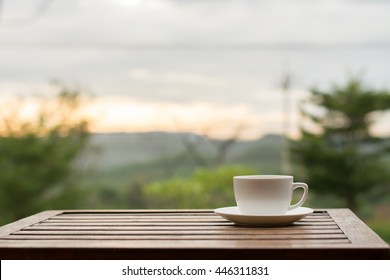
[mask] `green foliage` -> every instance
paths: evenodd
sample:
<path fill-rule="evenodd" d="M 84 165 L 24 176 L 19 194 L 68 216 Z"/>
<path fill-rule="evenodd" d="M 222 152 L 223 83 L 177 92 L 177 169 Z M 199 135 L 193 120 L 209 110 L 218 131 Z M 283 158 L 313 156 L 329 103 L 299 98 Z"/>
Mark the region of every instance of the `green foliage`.
<path fill-rule="evenodd" d="M 380 221 L 376 221 L 368 222 L 369 227 L 374 231 L 385 241 L 390 244 L 390 222 L 387 220 L 382 220 Z"/>
<path fill-rule="evenodd" d="M 0 121 L 1 132 L 0 137 L 0 223 L 6 223 L 35 213 L 39 211 L 56 208 L 68 208 L 77 206 L 81 198 L 81 193 L 76 186 L 80 178 L 78 171 L 74 165 L 74 161 L 84 148 L 88 140 L 87 121 L 77 115 L 80 100 L 78 91 L 65 88 L 61 88 L 56 100 L 40 99 L 39 104 L 41 105 L 37 118 L 24 119 L 21 114 L 24 103 L 20 103 L 6 114 L 2 115 Z"/>
<path fill-rule="evenodd" d="M 252 169 L 242 166 L 223 166 L 216 169 L 197 169 L 190 178 L 175 178 L 151 183 L 146 185 L 144 188 L 145 197 L 147 197 L 147 203 L 154 207 L 161 208 L 214 208 L 231 205 L 235 205 L 233 190 L 233 176 L 238 175 L 252 174 L 255 173 Z"/>
<path fill-rule="evenodd" d="M 312 90 L 309 103 L 302 107 L 302 115 L 314 126 L 316 133 L 302 127 L 301 131 L 302 135 L 301 139 L 292 144 L 292 151 L 296 160 L 302 164 L 304 177 L 301 172 L 295 177 L 303 177 L 316 192 L 328 194 L 332 193 L 344 198 L 346 206 L 352 209 L 356 209 L 358 203 L 364 198 L 364 194 L 371 192 L 375 189 L 378 194 L 382 194 L 387 191 L 390 182 L 388 165 L 384 164 L 384 157 L 389 151 L 389 142 L 371 135 L 370 129 L 376 115 L 380 111 L 390 110 L 390 93 L 386 91 L 367 88 L 357 79 L 352 79 L 343 87 L 334 86 L 329 92 L 323 92 L 316 89 Z"/>

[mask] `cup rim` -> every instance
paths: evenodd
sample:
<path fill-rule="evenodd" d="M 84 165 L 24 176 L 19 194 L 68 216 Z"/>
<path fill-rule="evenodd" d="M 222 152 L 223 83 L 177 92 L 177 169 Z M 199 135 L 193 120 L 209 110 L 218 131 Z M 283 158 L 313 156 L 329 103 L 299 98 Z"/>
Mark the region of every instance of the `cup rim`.
<path fill-rule="evenodd" d="M 239 179 L 254 180 L 263 180 L 261 179 L 268 180 L 272 180 L 289 179 L 293 179 L 293 176 L 289 175 L 240 175 L 232 177 L 235 179 Z"/>

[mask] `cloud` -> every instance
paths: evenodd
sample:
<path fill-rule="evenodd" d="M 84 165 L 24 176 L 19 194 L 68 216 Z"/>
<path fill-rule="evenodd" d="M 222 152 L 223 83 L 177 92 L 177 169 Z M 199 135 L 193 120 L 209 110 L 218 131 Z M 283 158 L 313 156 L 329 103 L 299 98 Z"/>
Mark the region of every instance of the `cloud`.
<path fill-rule="evenodd" d="M 208 75 L 200 73 L 191 73 L 182 71 L 182 72 L 169 71 L 161 73 L 154 73 L 153 70 L 149 70 L 136 68 L 137 69 L 132 69 L 129 73 L 129 77 L 134 80 L 139 81 L 144 81 L 150 83 L 154 83 L 171 84 L 188 86 L 188 87 L 192 86 L 212 89 L 219 88 L 224 88 L 230 85 L 232 82 L 223 77 L 213 76 Z"/>
<path fill-rule="evenodd" d="M 390 26 L 390 16 L 389 5 L 383 1 L 375 1 L 374 5 L 366 1 L 336 0 L 319 0 L 315 1 L 303 0 L 286 1 L 276 0 L 197 1 L 193 0 L 144 0 L 134 5 L 126 5 L 137 2 L 124 1 L 90 0 L 68 1 L 54 1 L 49 10 L 33 23 L 17 30 L 19 35 L 15 37 L 15 29 L 7 26 L 7 18 L 18 18 L 27 17 L 34 9 L 32 1 L 7 1 L 3 14 L 4 27 L 0 27 L 1 41 L 28 44 L 38 43 L 62 46 L 70 45 L 111 46 L 123 47 L 140 44 L 214 44 L 349 44 L 390 41 L 390 35 L 387 31 Z"/>

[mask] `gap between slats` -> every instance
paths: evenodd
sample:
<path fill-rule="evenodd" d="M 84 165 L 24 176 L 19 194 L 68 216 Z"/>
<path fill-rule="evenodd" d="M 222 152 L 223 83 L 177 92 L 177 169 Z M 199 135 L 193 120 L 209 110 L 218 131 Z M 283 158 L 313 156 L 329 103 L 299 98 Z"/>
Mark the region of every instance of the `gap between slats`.
<path fill-rule="evenodd" d="M 72 235 L 70 234 L 79 235 L 89 235 L 87 234 L 95 235 L 99 234 L 104 235 L 160 235 L 168 234 L 175 235 L 202 235 L 200 234 L 208 235 L 215 234 L 238 235 L 246 234 L 261 235 L 295 235 L 302 234 L 300 235 L 313 234 L 324 234 L 333 233 L 342 234 L 342 231 L 340 229 L 318 230 L 287 230 L 281 231 L 276 229 L 272 230 L 261 230 L 245 229 L 232 231 L 230 230 L 217 230 L 213 229 L 209 230 L 191 230 L 185 231 L 178 229 L 172 229 L 170 230 L 119 230 L 115 231 L 109 230 L 23 230 L 12 234 L 15 235 Z"/>
<path fill-rule="evenodd" d="M 139 221 L 133 221 L 131 222 L 117 222 L 103 223 L 99 222 L 83 223 L 82 222 L 78 223 L 40 223 L 32 225 L 34 227 L 38 226 L 53 227 L 62 227 L 85 226 L 96 226 L 107 227 L 130 226 L 140 226 L 138 225 L 148 226 L 165 225 L 170 226 L 174 225 L 187 226 L 226 226 L 234 223 L 227 221 L 221 221 L 216 223 L 214 222 L 185 222 L 187 223 L 179 222 L 167 222 L 155 221 L 151 222 Z M 292 226 L 322 226 L 327 225 L 329 226 L 337 224 L 333 222 L 319 222 L 301 221 L 293 224 Z"/>

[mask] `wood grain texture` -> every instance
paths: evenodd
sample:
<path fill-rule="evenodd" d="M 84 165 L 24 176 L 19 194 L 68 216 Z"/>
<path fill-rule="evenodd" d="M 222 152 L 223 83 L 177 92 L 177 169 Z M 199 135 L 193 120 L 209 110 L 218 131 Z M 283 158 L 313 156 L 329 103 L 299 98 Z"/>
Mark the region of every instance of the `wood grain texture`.
<path fill-rule="evenodd" d="M 251 227 L 237 226 L 209 210 L 88 210 L 46 211 L 0 228 L 0 258 L 5 259 L 184 259 L 238 259 L 285 259 L 389 259 L 389 246 L 374 233 L 348 209 L 326 209 L 318 210 L 292 225 L 275 227 Z"/>

